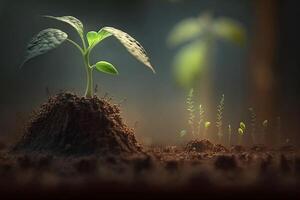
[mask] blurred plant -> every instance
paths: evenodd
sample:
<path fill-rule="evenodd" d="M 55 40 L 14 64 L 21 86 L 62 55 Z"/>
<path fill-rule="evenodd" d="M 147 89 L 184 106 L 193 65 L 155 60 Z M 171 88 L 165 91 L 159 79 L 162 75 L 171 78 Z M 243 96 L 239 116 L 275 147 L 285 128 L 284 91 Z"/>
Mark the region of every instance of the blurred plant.
<path fill-rule="evenodd" d="M 189 112 L 189 116 L 188 123 L 190 127 L 191 132 L 193 137 L 195 136 L 195 114 L 194 101 L 193 97 L 194 99 L 194 93 L 193 95 L 194 91 L 192 87 L 189 92 L 186 100 L 187 106 L 187 111 Z"/>
<path fill-rule="evenodd" d="M 217 107 L 217 113 L 216 122 L 216 126 L 218 130 L 217 134 L 218 136 L 219 142 L 222 142 L 223 134 L 223 129 L 222 131 L 223 123 L 223 116 L 224 106 L 224 102 L 225 98 L 224 97 L 224 93 L 221 98 L 218 106 Z"/>
<path fill-rule="evenodd" d="M 268 120 L 264 120 L 262 123 L 263 131 L 263 139 L 262 139 L 264 143 L 266 143 L 266 139 L 267 131 L 269 124 Z"/>
<path fill-rule="evenodd" d="M 220 39 L 228 41 L 242 46 L 245 42 L 246 38 L 246 32 L 242 25 L 236 21 L 225 17 L 214 18 L 210 12 L 206 12 L 198 17 L 185 19 L 179 22 L 171 31 L 167 39 L 168 44 L 171 46 L 176 46 L 183 43 L 189 42 L 186 46 L 182 47 L 176 55 L 173 63 L 175 79 L 180 86 L 187 88 L 193 87 L 200 76 L 202 71 L 206 67 L 210 67 L 214 58 L 213 52 L 216 47 L 216 41 Z"/>
<path fill-rule="evenodd" d="M 99 61 L 94 64 L 90 64 L 90 54 L 93 48 L 98 44 L 108 37 L 112 36 L 116 37 L 123 46 L 138 60 L 144 64 L 148 67 L 154 72 L 154 70 L 149 61 L 149 59 L 144 49 L 139 42 L 126 33 L 122 31 L 112 27 L 105 27 L 101 28 L 98 32 L 91 31 L 86 34 L 86 39 L 84 36 L 84 28 L 82 22 L 76 18 L 72 16 L 52 17 L 54 16 L 44 16 L 48 18 L 53 19 L 64 22 L 72 26 L 76 30 L 79 35 L 82 42 L 82 46 L 81 46 L 72 40 L 68 39 L 68 35 L 64 32 L 58 29 L 49 28 L 41 31 L 30 42 L 27 47 L 27 55 L 24 62 L 21 66 L 22 66 L 29 60 L 39 55 L 44 54 L 53 49 L 57 47 L 61 44 L 66 40 L 75 46 L 81 53 L 84 63 L 86 71 L 87 77 L 86 89 L 85 96 L 90 98 L 90 97 L 94 96 L 93 79 L 92 74 L 94 70 L 114 75 L 118 74 L 118 72 L 114 66 L 110 63 L 105 61 Z"/>
<path fill-rule="evenodd" d="M 204 138 L 207 138 L 207 134 L 209 129 L 211 125 L 211 122 L 207 121 L 204 123 L 204 133 L 203 134 Z"/>
<path fill-rule="evenodd" d="M 241 145 L 242 145 L 243 140 L 243 136 L 244 136 L 246 130 L 246 126 L 244 122 L 240 122 L 240 127 L 238 129 L 238 144 Z"/>
<path fill-rule="evenodd" d="M 256 127 L 256 115 L 254 109 L 250 107 L 248 110 L 249 110 L 250 114 L 251 129 L 250 133 L 253 145 L 256 141 L 255 137 Z"/>
<path fill-rule="evenodd" d="M 228 126 L 228 146 L 232 145 L 231 144 L 232 130 L 230 123 Z"/>
<path fill-rule="evenodd" d="M 199 115 L 198 128 L 198 136 L 201 136 L 201 133 L 203 129 L 204 121 L 204 110 L 202 105 L 200 103 L 199 108 L 198 112 L 199 110 Z"/>
<path fill-rule="evenodd" d="M 180 136 L 181 137 L 182 137 L 186 136 L 187 132 L 186 130 L 181 130 L 179 134 Z"/>
<path fill-rule="evenodd" d="M 277 130 L 278 140 L 278 144 L 281 145 L 282 141 L 281 128 L 282 130 L 281 125 L 281 117 L 278 116 L 276 119 L 277 123 Z"/>

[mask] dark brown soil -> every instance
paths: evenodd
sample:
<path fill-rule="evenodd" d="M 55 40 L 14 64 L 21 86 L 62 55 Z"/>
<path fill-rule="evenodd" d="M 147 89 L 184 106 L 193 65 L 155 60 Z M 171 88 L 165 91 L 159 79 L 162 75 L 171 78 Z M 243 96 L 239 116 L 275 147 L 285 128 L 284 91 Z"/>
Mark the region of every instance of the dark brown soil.
<path fill-rule="evenodd" d="M 98 154 L 102 155 L 127 153 L 131 154 L 141 152 L 141 148 L 136 140 L 132 130 L 127 127 L 122 121 L 120 115 L 120 111 L 117 105 L 113 105 L 104 99 L 79 97 L 70 93 L 61 93 L 49 99 L 47 103 L 41 106 L 40 110 L 35 114 L 29 124 L 23 137 L 13 149 L 14 152 L 31 153 L 42 153 L 58 155 L 89 155 Z"/>

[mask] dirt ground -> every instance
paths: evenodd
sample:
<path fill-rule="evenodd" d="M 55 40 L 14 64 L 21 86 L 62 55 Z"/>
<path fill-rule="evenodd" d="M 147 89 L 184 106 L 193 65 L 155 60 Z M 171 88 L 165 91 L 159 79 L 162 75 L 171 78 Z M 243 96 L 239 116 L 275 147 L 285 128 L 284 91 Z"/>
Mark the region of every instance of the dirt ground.
<path fill-rule="evenodd" d="M 44 154 L 7 154 L 4 148 L 0 156 L 0 186 L 1 194 L 10 197 L 68 197 L 76 198 L 84 196 L 96 197 L 100 194 L 111 197 L 127 195 L 132 196 L 160 197 L 164 196 L 185 197 L 223 197 L 238 198 L 259 197 L 286 198 L 299 196 L 300 159 L 299 152 L 290 147 L 284 151 L 247 149 L 243 151 L 238 151 L 234 148 L 224 151 L 217 151 L 205 150 L 200 152 L 195 149 L 190 150 L 185 146 L 173 146 L 163 147 L 154 146 L 145 148 L 145 153 L 123 156 L 110 155 L 100 156 L 95 155 L 85 156 L 56 156 Z"/>
<path fill-rule="evenodd" d="M 30 120 L 22 137 L 14 144 L 7 145 L 6 141 L 0 141 L 0 194 L 4 199 L 13 198 L 36 198 L 40 199 L 55 198 L 71 199 L 104 198 L 123 198 L 128 197 L 140 199 L 167 198 L 185 198 L 189 197 L 202 198 L 229 198 L 233 199 L 274 198 L 286 199 L 295 198 L 300 194 L 300 149 L 293 146 L 283 146 L 279 148 L 270 148 L 263 145 L 257 145 L 249 147 L 241 146 L 233 146 L 227 148 L 219 144 L 214 144 L 207 140 L 193 140 L 179 146 L 144 146 L 136 141 L 133 131 L 124 124 L 119 114 L 119 108 L 106 100 L 97 98 L 87 99 L 68 93 L 63 93 L 49 99 Z"/>

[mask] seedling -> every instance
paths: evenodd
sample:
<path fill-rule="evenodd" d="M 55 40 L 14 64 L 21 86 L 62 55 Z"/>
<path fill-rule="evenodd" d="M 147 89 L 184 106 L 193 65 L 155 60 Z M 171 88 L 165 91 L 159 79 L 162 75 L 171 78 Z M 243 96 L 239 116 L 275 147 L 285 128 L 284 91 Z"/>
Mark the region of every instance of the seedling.
<path fill-rule="evenodd" d="M 187 111 L 189 112 L 189 116 L 188 123 L 190 127 L 191 132 L 193 137 L 195 136 L 195 114 L 194 101 L 193 97 L 194 99 L 194 90 L 192 89 L 191 88 L 188 94 L 186 102 L 187 104 Z"/>
<path fill-rule="evenodd" d="M 110 63 L 105 61 L 99 61 L 94 64 L 90 64 L 90 54 L 94 47 L 108 37 L 113 36 L 118 39 L 118 40 L 127 50 L 130 53 L 138 60 L 155 72 L 144 49 L 139 42 L 132 37 L 126 33 L 118 29 L 111 27 L 105 27 L 101 28 L 98 32 L 94 31 L 89 31 L 85 38 L 84 28 L 82 22 L 76 18 L 72 16 L 52 17 L 54 16 L 45 16 L 45 17 L 56 20 L 64 22 L 72 26 L 77 32 L 82 42 L 82 46 L 70 39 L 68 39 L 68 34 L 58 29 L 49 28 L 41 31 L 30 42 L 27 47 L 27 55 L 21 67 L 29 60 L 39 55 L 44 54 L 60 45 L 65 41 L 67 41 L 74 45 L 81 53 L 86 71 L 86 86 L 85 97 L 91 98 L 94 94 L 93 81 L 93 72 L 94 70 L 108 74 L 117 75 L 118 73 L 117 69 Z"/>
<path fill-rule="evenodd" d="M 204 119 L 204 110 L 202 105 L 200 103 L 199 108 L 199 114 L 198 129 L 198 135 L 200 136 L 203 129 Z"/>
<path fill-rule="evenodd" d="M 240 122 L 240 127 L 238 129 L 238 144 L 241 145 L 243 141 L 243 137 L 245 133 L 246 129 L 246 126 L 244 122 Z"/>
<path fill-rule="evenodd" d="M 231 143 L 232 129 L 230 123 L 228 126 L 228 146 L 232 145 L 231 144 Z"/>
<path fill-rule="evenodd" d="M 263 131 L 263 142 L 266 143 L 266 137 L 267 131 L 269 124 L 268 120 L 264 120 L 262 123 Z"/>
<path fill-rule="evenodd" d="M 218 106 L 217 107 L 217 116 L 216 125 L 218 130 L 217 134 L 219 139 L 219 142 L 221 142 L 223 137 L 223 132 L 222 127 L 223 123 L 223 119 L 224 103 L 224 94 L 223 94 L 220 101 Z"/>
<path fill-rule="evenodd" d="M 211 122 L 207 121 L 204 123 L 204 134 L 203 132 L 204 138 L 207 138 L 207 133 L 211 125 Z"/>

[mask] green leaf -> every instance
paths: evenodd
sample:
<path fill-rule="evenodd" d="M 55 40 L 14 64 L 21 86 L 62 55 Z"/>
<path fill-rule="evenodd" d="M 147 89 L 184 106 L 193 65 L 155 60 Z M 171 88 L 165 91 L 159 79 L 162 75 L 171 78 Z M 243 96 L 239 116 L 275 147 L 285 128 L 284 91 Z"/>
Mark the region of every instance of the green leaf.
<path fill-rule="evenodd" d="M 207 121 L 206 121 L 204 125 L 207 130 L 210 126 L 211 124 L 211 122 Z"/>
<path fill-rule="evenodd" d="M 185 19 L 179 22 L 171 31 L 168 37 L 167 42 L 172 46 L 178 45 L 184 42 L 195 39 L 196 38 L 209 31 L 212 21 L 212 17 L 210 12 L 203 12 L 205 13 L 196 18 L 191 18 Z"/>
<path fill-rule="evenodd" d="M 201 73 L 206 66 L 207 64 L 207 56 L 208 50 L 205 42 L 200 41 L 196 41 L 185 46 L 177 53 L 174 60 L 173 67 L 175 79 L 178 85 L 185 88 L 189 88 L 194 86 L 197 84 L 197 80 L 201 77 Z"/>
<path fill-rule="evenodd" d="M 246 40 L 246 31 L 244 27 L 239 23 L 233 20 L 226 18 L 220 18 L 215 21 L 213 31 L 214 29 L 214 33 L 221 38 L 222 38 L 229 41 L 239 45 L 244 45 Z"/>
<path fill-rule="evenodd" d="M 86 38 L 87 36 L 87 40 L 90 47 L 91 46 L 97 43 L 98 43 L 98 42 L 100 38 L 97 32 L 93 31 L 89 31 L 91 32 L 88 32 Z"/>
<path fill-rule="evenodd" d="M 144 49 L 140 43 L 128 34 L 118 29 L 111 27 L 105 27 L 101 30 L 108 31 L 106 32 L 110 33 L 119 40 L 128 51 L 130 53 L 138 60 L 148 67 L 155 73 L 155 71 L 150 62 L 145 50 Z"/>
<path fill-rule="evenodd" d="M 82 22 L 78 19 L 72 16 L 63 16 L 59 17 L 49 16 L 43 16 L 45 17 L 61 21 L 67 23 L 73 27 L 78 32 L 81 37 L 83 37 L 84 28 Z"/>
<path fill-rule="evenodd" d="M 105 61 L 99 61 L 101 62 L 97 62 L 95 66 L 95 70 L 96 69 L 99 71 L 109 74 L 114 75 L 118 75 L 118 71 L 117 70 L 112 64 Z"/>
<path fill-rule="evenodd" d="M 36 57 L 36 56 L 44 54 L 53 49 L 57 47 L 61 44 L 67 39 L 68 35 L 64 32 L 60 30 L 56 29 L 49 28 L 41 31 L 35 36 L 33 38 L 28 44 L 27 47 L 27 55 L 22 65 L 32 58 Z"/>

